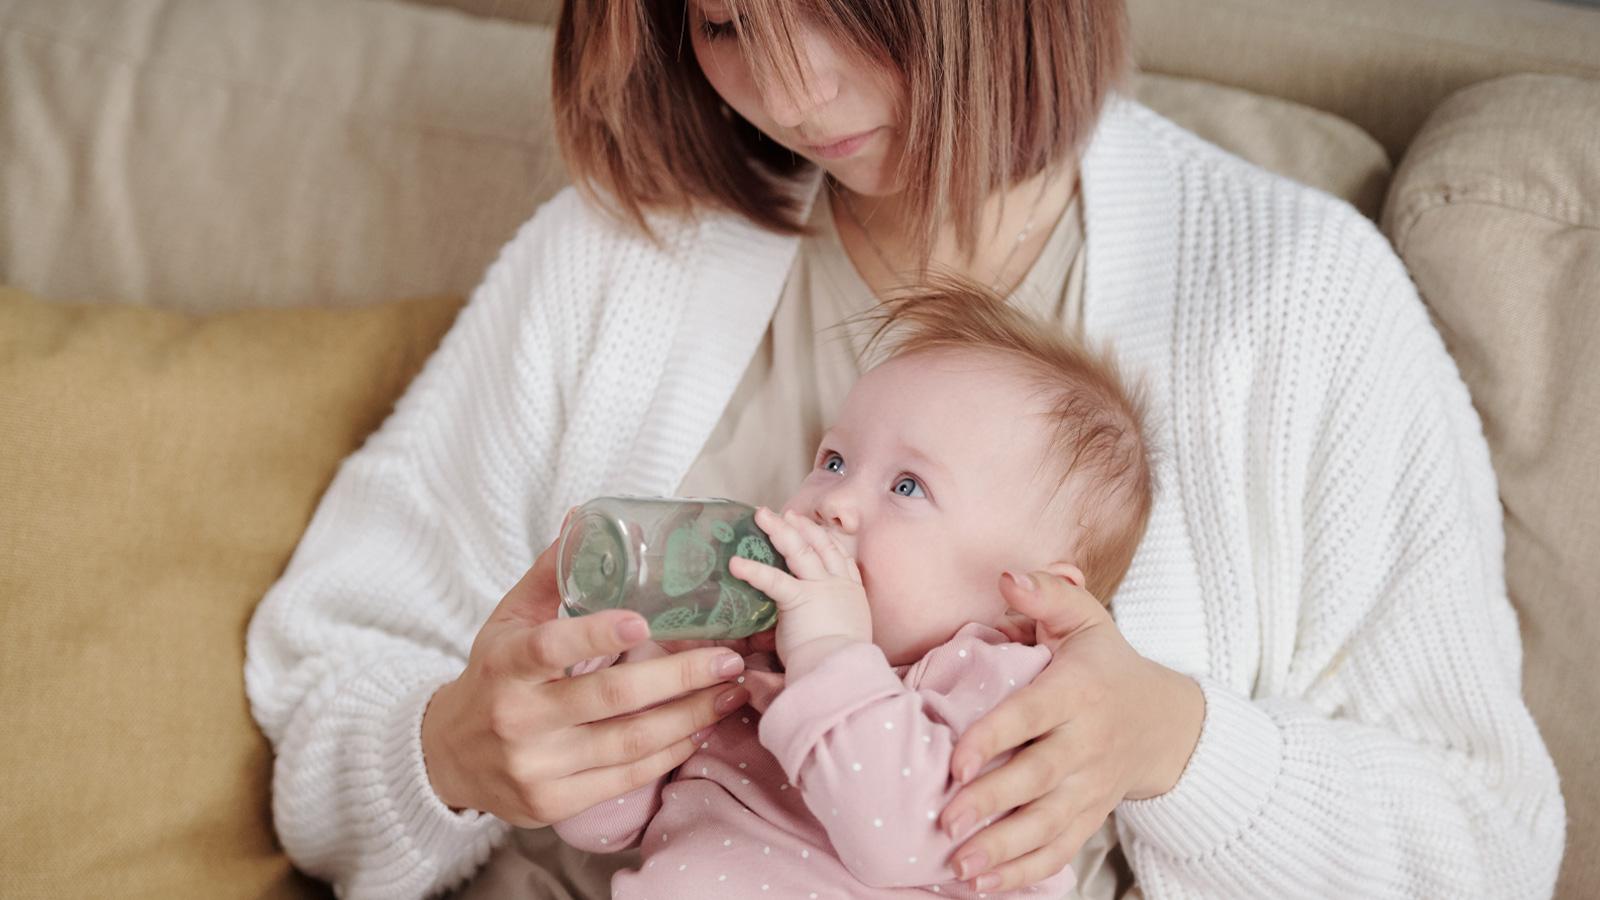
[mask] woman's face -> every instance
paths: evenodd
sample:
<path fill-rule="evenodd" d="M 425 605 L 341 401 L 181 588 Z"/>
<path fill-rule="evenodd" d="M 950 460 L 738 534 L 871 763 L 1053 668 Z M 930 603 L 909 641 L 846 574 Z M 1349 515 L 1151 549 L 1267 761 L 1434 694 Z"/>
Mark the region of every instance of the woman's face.
<path fill-rule="evenodd" d="M 727 105 L 773 140 L 818 165 L 853 192 L 870 196 L 885 196 L 899 190 L 897 167 L 904 135 L 897 116 L 903 91 L 898 74 L 864 60 L 830 35 L 804 24 L 795 42 L 801 67 L 808 75 L 806 89 L 789 91 L 777 76 L 753 71 L 739 47 L 738 27 L 723 0 L 686 0 L 694 54 L 707 79 Z"/>

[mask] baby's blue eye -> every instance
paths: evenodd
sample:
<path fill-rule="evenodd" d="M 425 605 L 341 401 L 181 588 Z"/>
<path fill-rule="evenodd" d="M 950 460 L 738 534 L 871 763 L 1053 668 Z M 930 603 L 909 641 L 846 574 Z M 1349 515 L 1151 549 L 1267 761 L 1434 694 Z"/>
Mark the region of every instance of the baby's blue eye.
<path fill-rule="evenodd" d="M 895 482 L 892 489 L 894 493 L 904 497 L 913 498 L 920 498 L 925 496 L 923 489 L 919 481 L 911 476 L 903 476 Z"/>
<path fill-rule="evenodd" d="M 830 452 L 823 457 L 821 468 L 827 471 L 837 474 L 842 474 L 844 470 L 844 461 L 841 455 Z"/>

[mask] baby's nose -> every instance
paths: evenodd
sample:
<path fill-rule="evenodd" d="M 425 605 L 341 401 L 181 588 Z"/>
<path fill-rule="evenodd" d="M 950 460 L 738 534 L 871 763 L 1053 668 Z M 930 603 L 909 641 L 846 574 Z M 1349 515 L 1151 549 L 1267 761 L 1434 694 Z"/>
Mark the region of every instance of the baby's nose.
<path fill-rule="evenodd" d="M 853 504 L 845 497 L 841 496 L 839 491 L 835 491 L 820 502 L 815 514 L 816 521 L 835 532 L 853 534 L 858 530 L 860 524 L 858 512 Z"/>
<path fill-rule="evenodd" d="M 852 525 L 848 527 L 837 517 L 830 517 L 819 513 L 813 517 L 827 531 L 830 536 L 846 555 L 852 558 L 856 557 L 856 528 Z"/>

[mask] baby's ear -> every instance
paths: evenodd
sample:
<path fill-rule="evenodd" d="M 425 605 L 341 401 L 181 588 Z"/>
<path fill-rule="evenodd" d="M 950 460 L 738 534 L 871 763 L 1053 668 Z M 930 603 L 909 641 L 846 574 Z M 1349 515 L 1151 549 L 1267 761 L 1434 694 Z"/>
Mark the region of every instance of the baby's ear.
<path fill-rule="evenodd" d="M 1082 571 L 1075 565 L 1064 562 L 1055 562 L 1045 566 L 1045 571 L 1062 578 L 1081 588 L 1085 585 L 1085 579 Z"/>

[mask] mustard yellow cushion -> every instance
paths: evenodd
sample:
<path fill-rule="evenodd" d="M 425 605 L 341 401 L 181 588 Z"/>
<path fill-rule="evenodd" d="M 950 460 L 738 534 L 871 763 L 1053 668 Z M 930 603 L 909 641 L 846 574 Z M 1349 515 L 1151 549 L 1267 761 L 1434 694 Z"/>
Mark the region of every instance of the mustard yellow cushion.
<path fill-rule="evenodd" d="M 1595 362 L 1600 339 L 1600 168 L 1596 164 L 1600 118 L 1600 81 L 1549 75 L 1521 75 L 1490 81 L 1453 95 L 1426 123 L 1396 175 L 1383 222 L 1434 315 L 1482 416 L 1505 512 L 1507 580 L 1524 638 L 1524 692 L 1561 775 L 1568 814 L 1568 842 L 1557 897 L 1600 897 L 1600 751 L 1599 685 L 1594 660 L 1600 641 L 1600 456 L 1600 371 Z"/>
<path fill-rule="evenodd" d="M 461 300 L 436 299 L 349 310 L 273 310 L 200 317 L 128 307 L 63 305 L 0 287 L 0 797 L 0 897 L 324 897 L 324 889 L 294 874 L 274 840 L 269 809 L 270 748 L 250 718 L 242 682 L 244 632 L 252 609 L 285 565 L 337 465 L 373 431 L 453 320 Z"/>

